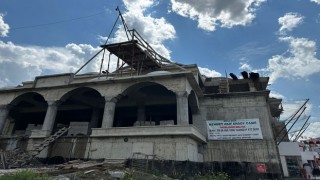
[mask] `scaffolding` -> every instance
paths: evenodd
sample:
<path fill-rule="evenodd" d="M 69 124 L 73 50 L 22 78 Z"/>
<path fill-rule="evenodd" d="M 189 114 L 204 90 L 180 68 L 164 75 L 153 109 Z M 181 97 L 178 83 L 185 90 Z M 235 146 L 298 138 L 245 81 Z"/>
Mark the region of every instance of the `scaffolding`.
<path fill-rule="evenodd" d="M 133 30 L 129 30 L 130 35 L 133 38 L 129 41 L 119 43 L 103 45 L 99 46 L 106 49 L 112 54 L 116 56 L 129 66 L 131 71 L 131 74 L 135 71 L 138 76 L 142 71 L 147 70 L 155 70 L 161 68 L 164 64 L 171 63 L 171 61 L 158 54 L 139 34 L 134 28 Z M 115 70 L 118 71 L 123 67 L 120 67 Z"/>
<path fill-rule="evenodd" d="M 117 10 L 119 14 L 113 27 L 105 43 L 99 47 L 103 48 L 97 53 L 83 65 L 80 69 L 75 72 L 75 75 L 84 67 L 101 53 L 102 53 L 101 65 L 100 66 L 99 75 L 104 74 L 108 75 L 110 72 L 109 66 L 110 68 L 111 55 L 115 55 L 117 58 L 117 65 L 116 69 L 113 73 L 118 73 L 124 71 L 128 72 L 130 69 L 130 75 L 140 75 L 142 71 L 153 71 L 161 68 L 165 65 L 170 64 L 174 65 L 184 71 L 186 71 L 184 68 L 168 59 L 164 57 L 155 51 L 147 41 L 143 39 L 141 35 L 134 29 L 129 30 L 120 11 L 117 6 Z M 126 36 L 128 41 L 117 43 L 107 44 L 109 39 L 116 24 L 119 19 L 121 19 Z M 108 62 L 107 69 L 103 71 L 102 68 L 106 51 L 106 49 L 109 53 L 109 58 Z"/>

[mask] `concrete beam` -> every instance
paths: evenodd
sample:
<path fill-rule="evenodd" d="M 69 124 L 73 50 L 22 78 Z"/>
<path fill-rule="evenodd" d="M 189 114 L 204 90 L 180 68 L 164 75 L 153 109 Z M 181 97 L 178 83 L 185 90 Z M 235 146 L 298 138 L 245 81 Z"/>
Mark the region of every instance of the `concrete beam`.
<path fill-rule="evenodd" d="M 182 126 L 176 125 L 172 125 L 174 126 L 146 126 L 128 127 L 106 128 L 93 128 L 92 131 L 91 137 L 118 137 L 139 136 L 147 136 L 145 137 L 154 136 L 187 136 L 191 137 L 197 141 L 202 143 L 206 143 L 206 137 L 203 136 L 197 128 L 192 125 Z"/>
<path fill-rule="evenodd" d="M 103 108 L 104 104 L 103 105 L 103 101 L 100 101 L 99 103 L 99 99 L 91 97 L 87 97 L 82 95 L 80 97 L 76 96 L 78 97 L 71 99 L 80 104 L 82 104 L 90 107 L 99 108 Z M 101 98 L 103 98 L 102 96 Z"/>

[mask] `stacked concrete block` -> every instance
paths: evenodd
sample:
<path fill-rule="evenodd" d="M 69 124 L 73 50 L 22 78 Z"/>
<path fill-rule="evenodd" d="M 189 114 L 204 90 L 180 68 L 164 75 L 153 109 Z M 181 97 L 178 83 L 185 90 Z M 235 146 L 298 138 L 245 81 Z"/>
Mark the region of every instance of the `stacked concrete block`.
<path fill-rule="evenodd" d="M 29 135 L 30 136 L 31 135 L 31 131 L 34 130 L 41 130 L 42 129 L 42 125 L 32 124 L 28 124 L 25 132 L 25 135 Z"/>
<path fill-rule="evenodd" d="M 145 120 L 144 125 L 141 126 L 155 126 L 155 122 L 153 121 L 146 121 Z"/>
<path fill-rule="evenodd" d="M 137 127 L 135 126 L 141 126 L 142 122 L 140 121 L 135 121 L 133 126 Z"/>
<path fill-rule="evenodd" d="M 160 121 L 160 125 L 174 125 L 174 120 L 166 120 L 164 121 Z"/>
<path fill-rule="evenodd" d="M 89 122 L 70 122 L 70 127 L 71 127 L 68 132 L 68 135 L 87 135 L 89 131 Z"/>
<path fill-rule="evenodd" d="M 24 130 L 15 130 L 14 133 L 14 135 L 21 136 L 25 135 L 26 131 Z"/>
<path fill-rule="evenodd" d="M 133 126 L 155 126 L 155 122 L 153 121 L 136 121 Z"/>

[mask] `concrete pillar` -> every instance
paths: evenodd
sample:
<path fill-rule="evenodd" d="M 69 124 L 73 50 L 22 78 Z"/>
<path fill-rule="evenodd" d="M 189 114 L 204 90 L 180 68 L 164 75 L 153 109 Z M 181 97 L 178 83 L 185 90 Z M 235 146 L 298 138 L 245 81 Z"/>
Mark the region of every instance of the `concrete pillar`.
<path fill-rule="evenodd" d="M 146 120 L 145 110 L 145 106 L 143 102 L 139 102 L 141 103 L 138 103 L 137 117 L 137 121 L 141 124 L 139 125 L 144 125 Z"/>
<path fill-rule="evenodd" d="M 114 116 L 115 112 L 115 108 L 117 100 L 116 98 L 106 97 L 105 98 L 105 104 L 103 117 L 102 124 L 101 128 L 109 128 L 113 127 Z"/>
<path fill-rule="evenodd" d="M 4 126 L 6 121 L 8 117 L 9 112 L 10 110 L 9 105 L 1 105 L 0 108 L 0 135 L 2 135 Z"/>
<path fill-rule="evenodd" d="M 52 132 L 55 122 L 55 120 L 58 108 L 58 101 L 47 101 L 48 105 L 48 106 L 44 121 L 42 128 L 43 131 L 47 131 Z"/>
<path fill-rule="evenodd" d="M 188 125 L 189 123 L 188 105 L 188 93 L 186 91 L 182 91 L 180 92 L 176 92 L 177 104 L 177 125 Z"/>
<path fill-rule="evenodd" d="M 255 85 L 255 83 L 253 82 L 248 82 L 249 87 L 249 91 L 252 92 L 257 91 Z"/>
<path fill-rule="evenodd" d="M 97 108 L 93 109 L 93 110 L 90 123 L 90 128 L 98 128 L 99 120 L 99 109 L 95 109 Z"/>

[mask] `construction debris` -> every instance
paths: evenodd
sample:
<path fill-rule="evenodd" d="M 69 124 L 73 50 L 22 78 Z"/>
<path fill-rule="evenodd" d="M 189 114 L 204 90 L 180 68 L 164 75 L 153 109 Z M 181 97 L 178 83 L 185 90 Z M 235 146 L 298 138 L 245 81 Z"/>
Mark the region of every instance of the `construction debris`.
<path fill-rule="evenodd" d="M 55 167 L 59 169 L 65 169 L 63 170 L 70 169 L 78 169 L 80 170 L 87 169 L 95 167 L 100 167 L 104 168 L 112 166 L 114 167 L 123 168 L 125 167 L 125 161 L 105 161 L 101 162 L 93 161 L 88 161 L 76 160 L 72 160 L 74 161 L 69 161 L 63 164 L 56 165 Z"/>
<path fill-rule="evenodd" d="M 80 179 L 101 180 L 108 180 L 123 179 L 130 178 L 128 179 L 151 180 L 171 180 L 173 179 L 164 174 L 159 174 L 148 173 L 134 169 L 130 169 L 126 167 L 127 161 L 123 160 L 108 160 L 86 161 L 78 159 L 76 160 L 69 161 L 65 163 L 53 166 L 51 165 L 44 165 L 40 168 L 24 168 L 10 169 L 0 170 L 0 176 L 6 174 L 12 174 L 16 173 L 20 171 L 31 171 L 38 174 L 47 174 L 50 180 L 76 180 Z"/>
<path fill-rule="evenodd" d="M 28 151 L 24 151 L 19 148 L 17 148 L 11 151 L 5 152 L 4 155 L 1 155 L 1 162 L 3 162 L 3 167 L 6 168 L 8 167 L 9 169 L 14 168 L 20 168 L 28 164 L 38 155 L 53 142 L 63 135 L 64 134 L 71 128 L 69 127 L 63 127 L 56 132 L 52 135 L 45 139 L 42 143 L 38 144 L 34 144 L 34 146 L 32 150 Z"/>
<path fill-rule="evenodd" d="M 101 166 L 105 163 L 98 163 L 94 161 L 89 161 L 85 162 L 80 160 L 78 160 L 71 162 L 70 160 L 69 162 L 62 164 L 54 166 L 59 169 L 83 169 L 99 166 Z"/>
<path fill-rule="evenodd" d="M 119 179 L 123 179 L 125 175 L 125 172 L 121 171 L 109 171 L 109 174 L 114 178 Z"/>
<path fill-rule="evenodd" d="M 85 171 L 84 174 L 88 174 L 94 172 L 96 170 L 87 170 L 89 171 Z"/>

